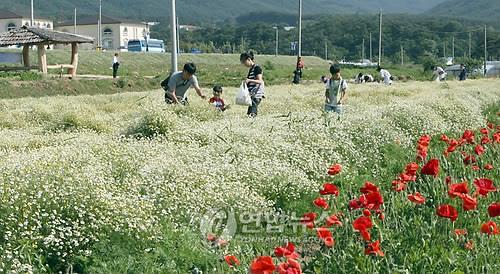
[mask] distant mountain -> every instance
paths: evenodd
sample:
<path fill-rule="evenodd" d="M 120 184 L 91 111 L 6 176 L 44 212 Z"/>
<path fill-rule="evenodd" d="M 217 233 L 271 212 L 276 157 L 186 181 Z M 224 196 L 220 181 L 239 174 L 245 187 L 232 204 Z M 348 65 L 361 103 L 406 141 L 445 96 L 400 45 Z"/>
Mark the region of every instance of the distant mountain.
<path fill-rule="evenodd" d="M 253 12 L 265 12 L 296 13 L 299 0 L 182 0 L 177 2 L 177 8 L 180 20 L 188 23 L 197 22 L 212 22 L 229 20 Z M 374 13 L 381 9 L 386 13 L 410 13 L 415 14 L 423 12 L 446 0 L 349 0 L 305 0 L 304 5 L 304 14 L 336 14 L 359 13 Z M 143 20 L 150 19 L 161 20 L 169 16 L 170 10 L 170 0 L 103 0 L 103 13 L 109 16 Z M 79 14 L 97 14 L 99 0 L 35 0 L 35 12 L 42 16 L 60 19 L 71 18 L 76 7 Z M 28 13 L 30 0 L 0 0 L 0 9 L 7 9 L 20 13 Z"/>
<path fill-rule="evenodd" d="M 479 20 L 492 21 L 500 22 L 500 0 L 449 0 L 442 3 L 433 8 L 428 12 L 431 14 L 452 17 L 460 17 Z"/>

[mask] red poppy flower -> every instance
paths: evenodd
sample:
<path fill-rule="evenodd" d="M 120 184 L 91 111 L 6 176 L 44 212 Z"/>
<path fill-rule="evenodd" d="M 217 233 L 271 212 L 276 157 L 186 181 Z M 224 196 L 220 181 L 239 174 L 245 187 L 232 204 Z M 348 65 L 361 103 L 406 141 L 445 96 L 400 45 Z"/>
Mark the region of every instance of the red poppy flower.
<path fill-rule="evenodd" d="M 416 181 L 416 176 L 413 176 L 405 173 L 401 173 L 399 177 L 400 181 L 402 181 L 406 183 L 408 182 L 412 182 Z"/>
<path fill-rule="evenodd" d="M 485 170 L 493 170 L 494 168 L 495 167 L 491 164 L 486 164 L 484 167 Z"/>
<path fill-rule="evenodd" d="M 421 136 L 417 143 L 423 146 L 429 146 L 431 139 L 430 135 L 424 135 L 422 136 Z"/>
<path fill-rule="evenodd" d="M 329 217 L 326 220 L 326 226 L 330 227 L 334 225 L 342 226 L 343 224 L 340 220 L 338 216 L 337 215 L 333 215 Z"/>
<path fill-rule="evenodd" d="M 481 140 L 481 144 L 483 145 L 488 144 L 492 141 L 491 140 L 488 136 L 484 136 Z"/>
<path fill-rule="evenodd" d="M 447 176 L 445 179 L 446 184 L 449 184 L 447 185 L 451 184 L 452 180 L 451 176 Z"/>
<path fill-rule="evenodd" d="M 426 200 L 424 196 L 421 195 L 421 193 L 417 192 L 414 194 L 408 195 L 408 199 L 412 202 L 416 204 L 424 204 Z"/>
<path fill-rule="evenodd" d="M 274 252 L 277 258 L 278 257 L 284 257 L 294 259 L 298 258 L 299 256 L 295 251 L 295 247 L 293 243 L 289 243 L 285 246 L 281 247 L 276 247 Z"/>
<path fill-rule="evenodd" d="M 464 194 L 459 197 L 462 199 L 463 203 L 463 208 L 465 211 L 474 210 L 476 209 L 478 204 L 476 199 L 467 194 Z"/>
<path fill-rule="evenodd" d="M 466 141 L 466 142 L 471 144 L 474 143 L 474 132 L 470 130 L 466 130 L 463 135 L 462 138 L 462 140 Z"/>
<path fill-rule="evenodd" d="M 441 205 L 437 210 L 437 215 L 441 217 L 450 219 L 453 223 L 458 217 L 458 211 L 453 206 L 449 205 Z"/>
<path fill-rule="evenodd" d="M 362 216 L 360 217 L 354 221 L 352 225 L 354 229 L 360 232 L 362 236 L 366 241 L 370 241 L 371 239 L 370 235 L 368 231 L 370 229 L 374 226 L 373 225 L 372 220 L 368 217 Z"/>
<path fill-rule="evenodd" d="M 360 189 L 360 192 L 366 194 L 374 192 L 379 192 L 379 190 L 377 186 L 370 182 L 365 182 L 364 186 Z"/>
<path fill-rule="evenodd" d="M 312 213 L 308 213 L 304 214 L 303 218 L 301 219 L 301 223 L 305 225 L 306 227 L 310 229 L 314 228 L 314 223 L 317 217 L 317 215 L 318 214 L 310 212 Z"/>
<path fill-rule="evenodd" d="M 481 169 L 479 166 L 475 165 L 471 167 L 473 169 L 471 170 L 478 171 Z"/>
<path fill-rule="evenodd" d="M 332 247 L 334 244 L 334 239 L 333 239 L 331 231 L 327 228 L 323 227 L 319 228 L 317 228 L 317 234 L 320 239 L 322 239 L 327 247 Z"/>
<path fill-rule="evenodd" d="M 488 123 L 487 126 L 489 129 L 494 129 L 494 124 L 492 123 Z"/>
<path fill-rule="evenodd" d="M 490 217 L 494 218 L 495 217 L 500 216 L 500 202 L 495 202 L 497 203 L 492 203 L 488 208 L 488 212 Z"/>
<path fill-rule="evenodd" d="M 449 138 L 447 135 L 443 134 L 442 133 L 440 140 L 444 142 L 448 143 L 450 139 Z"/>
<path fill-rule="evenodd" d="M 468 155 L 464 158 L 463 162 L 465 165 L 469 165 L 473 164 L 477 162 L 476 158 L 472 155 Z"/>
<path fill-rule="evenodd" d="M 286 262 L 284 262 L 279 265 L 276 270 L 279 274 L 302 274 L 302 272 L 301 267 L 299 262 L 293 259 L 288 259 L 288 261 Z"/>
<path fill-rule="evenodd" d="M 482 156 L 480 155 L 484 154 L 485 150 L 483 146 L 479 145 L 478 144 L 475 148 L 475 152 L 478 156 Z"/>
<path fill-rule="evenodd" d="M 374 226 L 373 225 L 372 220 L 368 217 L 362 216 L 354 220 L 354 221 L 352 225 L 354 229 L 358 231 L 370 229 Z"/>
<path fill-rule="evenodd" d="M 365 250 L 365 255 L 372 255 L 379 256 L 383 257 L 385 255 L 384 252 L 381 251 L 380 246 L 380 242 L 379 240 L 375 241 L 375 242 L 368 244 Z"/>
<path fill-rule="evenodd" d="M 224 258 L 226 262 L 229 266 L 230 267 L 232 267 L 236 265 L 240 265 L 240 263 L 238 259 L 233 255 L 228 255 L 224 257 Z"/>
<path fill-rule="evenodd" d="M 485 196 L 487 196 L 489 192 L 495 192 L 496 190 L 495 185 L 494 187 L 493 181 L 487 178 L 479 178 L 481 179 L 476 179 L 474 182 L 475 185 L 477 190 L 478 190 L 480 195 Z"/>
<path fill-rule="evenodd" d="M 317 198 L 317 199 L 313 201 L 314 205 L 325 210 L 329 208 L 329 206 L 327 202 L 327 201 L 322 198 Z"/>
<path fill-rule="evenodd" d="M 449 153 L 450 153 L 454 152 L 457 148 L 459 145 L 459 143 L 455 140 L 451 140 L 449 143 L 449 145 L 446 151 L 445 152 L 446 157 Z"/>
<path fill-rule="evenodd" d="M 490 235 L 495 235 L 500 234 L 500 231 L 499 231 L 497 226 L 495 222 L 491 221 L 484 223 L 481 227 L 481 232 Z"/>
<path fill-rule="evenodd" d="M 321 191 L 320 189 L 320 194 L 323 195 L 332 195 L 339 196 L 339 192 L 338 187 L 330 183 L 327 183 L 323 185 L 323 189 Z"/>
<path fill-rule="evenodd" d="M 276 267 L 273 262 L 273 261 L 272 257 L 268 256 L 261 256 L 257 258 L 251 263 L 250 269 L 250 273 L 253 274 L 271 274 L 275 271 Z"/>
<path fill-rule="evenodd" d="M 496 132 L 493 136 L 493 139 L 495 143 L 500 143 L 500 132 Z"/>
<path fill-rule="evenodd" d="M 467 230 L 465 229 L 455 229 L 454 232 L 456 236 L 465 236 L 467 234 Z"/>
<path fill-rule="evenodd" d="M 421 172 L 422 174 L 437 177 L 439 174 L 440 163 L 438 159 L 432 159 L 422 168 Z"/>
<path fill-rule="evenodd" d="M 413 162 L 414 163 L 409 163 L 405 168 L 405 174 L 409 176 L 416 176 L 417 172 L 419 168 L 419 166 L 418 164 Z"/>
<path fill-rule="evenodd" d="M 484 135 L 488 135 L 489 133 L 489 132 L 488 128 L 482 128 L 481 130 L 480 128 L 480 133 Z"/>
<path fill-rule="evenodd" d="M 354 200 L 349 201 L 349 207 L 351 210 L 356 209 L 358 209 L 362 207 L 364 205 L 360 204 L 360 202 L 356 199 L 352 199 Z"/>
<path fill-rule="evenodd" d="M 468 194 L 469 192 L 468 188 L 468 184 L 467 182 L 463 182 L 463 183 L 449 185 L 448 195 L 452 198 L 454 198 L 462 195 L 463 194 Z"/>
<path fill-rule="evenodd" d="M 371 212 L 367 209 L 363 210 L 363 215 L 367 217 L 370 217 L 371 216 Z"/>
<path fill-rule="evenodd" d="M 406 183 L 402 181 L 398 180 L 396 180 L 392 182 L 392 189 L 397 192 L 400 192 L 405 190 L 406 188 Z"/>
<path fill-rule="evenodd" d="M 340 164 L 337 164 L 333 165 L 329 168 L 328 173 L 329 175 L 333 176 L 339 174 L 342 170 L 342 166 Z"/>
<path fill-rule="evenodd" d="M 367 209 L 378 210 L 383 203 L 383 198 L 379 192 L 372 192 L 370 193 L 361 195 L 359 198 L 359 203 L 363 205 L 363 207 Z"/>

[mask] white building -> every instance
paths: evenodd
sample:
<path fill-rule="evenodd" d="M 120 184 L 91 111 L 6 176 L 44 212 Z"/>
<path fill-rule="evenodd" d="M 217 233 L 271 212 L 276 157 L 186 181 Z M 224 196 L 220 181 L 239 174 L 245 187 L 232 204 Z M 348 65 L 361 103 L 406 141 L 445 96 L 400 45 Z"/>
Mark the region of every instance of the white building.
<path fill-rule="evenodd" d="M 106 16 L 102 16 L 101 30 L 101 45 L 103 49 L 110 50 L 116 50 L 122 48 L 126 48 L 129 40 L 140 39 L 144 39 L 147 31 L 147 26 L 141 22 L 125 19 L 119 19 Z M 87 36 L 94 38 L 96 41 L 92 48 L 97 48 L 98 34 L 98 16 L 82 16 L 77 17 L 76 28 L 76 34 Z M 59 31 L 74 33 L 74 19 L 56 24 L 55 29 Z"/>
<path fill-rule="evenodd" d="M 17 13 L 4 10 L 0 10 L 0 33 L 6 32 L 24 26 L 29 26 L 31 22 L 31 16 L 27 15 L 22 15 Z M 53 29 L 53 22 L 52 20 L 35 17 L 34 26 L 49 29 Z"/>

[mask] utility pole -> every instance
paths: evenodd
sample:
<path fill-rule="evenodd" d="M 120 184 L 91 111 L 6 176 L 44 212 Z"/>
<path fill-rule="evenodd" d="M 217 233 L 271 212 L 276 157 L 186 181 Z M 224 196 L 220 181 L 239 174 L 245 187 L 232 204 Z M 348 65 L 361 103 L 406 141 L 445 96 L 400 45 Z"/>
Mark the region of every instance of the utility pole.
<path fill-rule="evenodd" d="M 365 40 L 363 37 L 362 42 L 362 62 L 364 62 L 365 58 Z"/>
<path fill-rule="evenodd" d="M 328 42 L 329 41 L 325 40 L 325 60 L 329 61 L 327 60 L 329 60 L 328 55 Z"/>
<path fill-rule="evenodd" d="M 382 56 L 382 20 L 383 16 L 382 14 L 382 10 L 380 10 L 379 27 L 379 49 L 378 64 L 379 68 L 381 66 Z"/>
<path fill-rule="evenodd" d="M 179 19 L 180 18 L 176 17 L 176 26 L 177 38 L 176 36 L 177 42 L 177 54 L 180 55 L 180 30 Z"/>
<path fill-rule="evenodd" d="M 298 34 L 298 51 L 298 56 L 299 58 L 302 54 L 302 22 L 303 4 L 303 0 L 299 0 L 299 16 L 298 29 L 299 27 Z"/>
<path fill-rule="evenodd" d="M 370 61 L 371 63 L 373 59 L 372 52 L 373 48 L 372 50 L 372 32 L 370 32 L 370 43 L 369 41 L 370 47 Z"/>
<path fill-rule="evenodd" d="M 274 52 L 277 57 L 279 53 L 278 50 L 279 52 L 279 27 L 277 26 L 272 28 L 275 30 L 276 30 L 276 48 L 275 52 Z"/>
<path fill-rule="evenodd" d="M 484 74 L 486 77 L 487 71 L 487 27 L 485 24 L 484 29 L 484 61 Z"/>
<path fill-rule="evenodd" d="M 75 7 L 74 12 L 74 32 L 76 35 L 77 31 L 77 10 Z"/>
<path fill-rule="evenodd" d="M 455 36 L 453 36 L 452 39 L 452 54 L 453 62 L 454 64 L 455 56 Z"/>
<path fill-rule="evenodd" d="M 98 28 L 98 40 L 97 47 L 98 51 L 100 51 L 102 46 L 101 44 L 102 42 L 102 7 L 102 0 L 99 0 L 99 11 Z"/>
<path fill-rule="evenodd" d="M 31 17 L 30 26 L 33 27 L 34 25 L 34 0 L 31 0 Z"/>
<path fill-rule="evenodd" d="M 469 59 L 471 58 L 471 54 L 472 38 L 472 34 L 473 33 L 469 32 L 469 46 L 468 55 Z"/>
<path fill-rule="evenodd" d="M 176 13 L 176 0 L 171 0 L 171 33 L 172 31 L 171 39 L 172 43 L 171 54 L 171 73 L 173 73 L 177 72 L 177 41 L 176 36 L 177 38 L 176 18 L 177 18 Z"/>
<path fill-rule="evenodd" d="M 402 43 L 401 45 L 401 64 L 403 67 L 404 63 L 404 49 Z"/>

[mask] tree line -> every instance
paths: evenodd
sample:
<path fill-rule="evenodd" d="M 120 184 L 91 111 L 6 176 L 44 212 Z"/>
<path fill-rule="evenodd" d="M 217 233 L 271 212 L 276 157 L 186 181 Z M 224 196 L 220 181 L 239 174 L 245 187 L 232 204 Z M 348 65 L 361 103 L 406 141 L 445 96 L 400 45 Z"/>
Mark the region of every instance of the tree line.
<path fill-rule="evenodd" d="M 455 19 L 439 17 L 428 17 L 409 15 L 388 15 L 383 17 L 383 52 L 382 56 L 385 62 L 399 63 L 401 59 L 401 48 L 403 48 L 405 63 L 420 63 L 429 58 L 451 57 L 453 52 L 453 39 L 455 47 L 454 51 L 455 57 L 469 57 L 469 32 L 471 43 L 471 59 L 484 59 L 484 22 L 461 19 Z M 279 53 L 283 55 L 292 55 L 296 54 L 292 43 L 298 40 L 298 34 L 296 28 L 286 32 L 285 27 L 290 26 L 291 16 L 275 14 L 254 14 L 239 18 L 238 23 L 227 22 L 215 25 L 206 25 L 197 31 L 180 31 L 180 47 L 183 52 L 189 52 L 194 48 L 210 53 L 236 53 L 246 50 L 252 50 L 260 54 L 274 54 L 276 46 L 275 41 L 275 27 L 279 27 Z M 302 55 L 311 55 L 325 58 L 327 53 L 330 60 L 360 60 L 363 54 L 367 60 L 370 56 L 370 32 L 372 36 L 372 59 L 378 59 L 378 15 L 342 15 L 340 16 L 322 16 L 318 17 L 310 16 L 304 18 Z M 487 38 L 489 60 L 500 60 L 500 28 L 496 25 L 489 25 Z M 170 31 L 166 22 L 153 31 L 153 35 L 170 42 Z M 279 18 L 288 22 L 277 24 L 272 22 Z M 363 53 L 363 39 L 365 40 Z"/>

